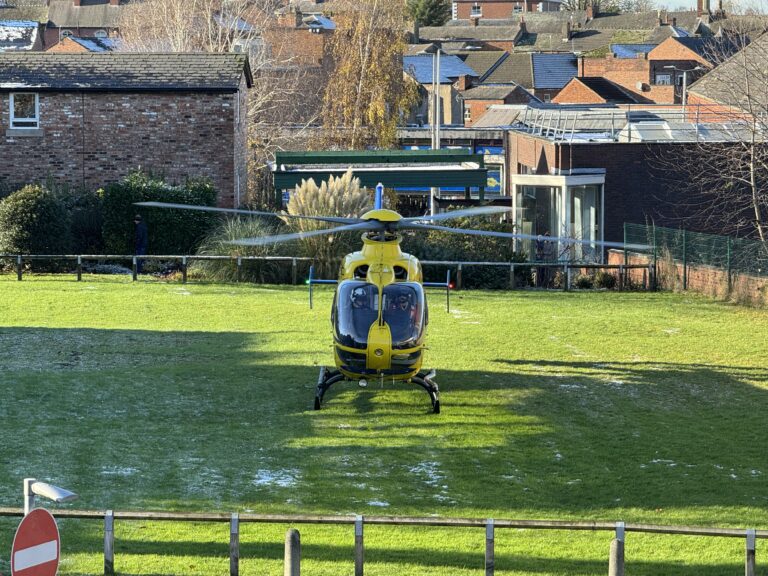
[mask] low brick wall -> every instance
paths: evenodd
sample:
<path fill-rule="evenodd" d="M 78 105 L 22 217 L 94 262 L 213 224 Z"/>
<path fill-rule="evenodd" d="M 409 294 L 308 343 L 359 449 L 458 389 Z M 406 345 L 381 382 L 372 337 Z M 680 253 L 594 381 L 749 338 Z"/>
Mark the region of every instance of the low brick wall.
<path fill-rule="evenodd" d="M 768 277 L 758 277 L 742 274 L 732 273 L 729 286 L 727 271 L 721 268 L 703 265 L 687 265 L 687 271 L 681 262 L 663 258 L 657 260 L 657 284 L 660 289 L 673 290 L 683 290 L 685 285 L 687 289 L 719 299 L 725 299 L 756 306 L 765 306 L 768 302 Z M 628 253 L 627 264 L 649 264 L 650 257 L 642 254 Z M 624 252 L 617 250 L 610 250 L 608 258 L 608 264 L 624 264 Z M 632 269 L 627 272 L 633 283 L 642 283 L 643 270 Z"/>

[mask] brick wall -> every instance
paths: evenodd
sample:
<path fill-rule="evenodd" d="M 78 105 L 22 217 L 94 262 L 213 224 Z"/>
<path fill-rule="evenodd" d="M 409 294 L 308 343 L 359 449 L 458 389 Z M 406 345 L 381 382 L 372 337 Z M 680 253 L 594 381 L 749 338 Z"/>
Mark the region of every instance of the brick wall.
<path fill-rule="evenodd" d="M 510 175 L 521 172 L 519 164 L 534 170 L 538 174 L 547 174 L 583 168 L 601 168 L 606 169 L 604 191 L 604 238 L 610 241 L 619 241 L 623 239 L 623 222 L 642 223 L 652 220 L 661 226 L 678 227 L 684 214 L 685 199 L 677 188 L 665 184 L 670 181 L 669 166 L 659 167 L 661 157 L 671 158 L 670 154 L 684 155 L 683 147 L 690 146 L 695 150 L 695 144 L 608 143 L 555 143 L 543 138 L 515 132 L 509 132 L 507 138 L 508 171 Z M 506 183 L 511 190 L 511 180 Z"/>
<path fill-rule="evenodd" d="M 266 41 L 270 48 L 270 56 L 280 63 L 295 65 L 310 65 L 326 67 L 330 65 L 328 50 L 328 43 L 331 32 L 325 31 L 316 33 L 306 29 L 301 29 L 281 27 L 268 28 L 263 33 Z"/>
<path fill-rule="evenodd" d="M 219 192 L 219 206 L 233 206 L 239 180 L 241 189 L 245 187 L 245 137 L 247 109 L 243 89 L 240 94 L 194 93 L 40 93 L 40 130 L 38 136 L 20 136 L 18 131 L 9 131 L 9 94 L 0 93 L 0 182 L 12 187 L 53 178 L 74 188 L 96 189 L 121 178 L 139 167 L 150 170 L 172 182 L 181 182 L 188 177 L 209 177 Z M 239 98 L 240 125 L 235 126 Z"/>
<path fill-rule="evenodd" d="M 508 19 L 512 17 L 515 1 L 503 2 L 485 2 L 478 0 L 478 4 L 481 6 L 483 19 Z M 457 6 L 458 19 L 470 19 L 471 10 L 475 2 L 459 2 Z M 518 2 L 519 6 L 522 3 Z"/>
<path fill-rule="evenodd" d="M 553 103 L 562 104 L 599 104 L 606 103 L 606 100 L 575 78 L 568 83 L 552 100 Z"/>
<path fill-rule="evenodd" d="M 688 265 L 685 270 L 682 262 L 659 258 L 657 262 L 657 280 L 659 289 L 672 290 L 682 290 L 685 284 L 688 290 L 716 298 L 733 300 L 743 303 L 758 306 L 768 306 L 768 278 L 751 276 L 740 274 L 732 274 L 729 282 L 728 273 L 724 269 L 701 265 Z M 651 260 L 650 256 L 630 253 L 627 257 L 627 263 L 647 265 Z M 608 257 L 608 264 L 624 264 L 624 255 L 622 251 L 610 250 Z M 640 284 L 645 270 L 634 269 L 626 271 L 633 283 Z"/>
<path fill-rule="evenodd" d="M 648 60 L 664 61 L 695 62 L 710 68 L 710 65 L 704 58 L 686 47 L 674 38 L 668 38 L 648 53 Z"/>
<path fill-rule="evenodd" d="M 621 86 L 633 95 L 641 102 L 649 102 L 666 104 L 674 103 L 675 93 L 674 86 L 654 86 L 651 71 L 651 63 L 644 58 L 626 59 L 621 59 L 610 56 L 606 58 L 582 58 L 579 63 L 579 76 L 592 77 L 603 77 Z M 638 88 L 639 83 L 643 88 Z"/>

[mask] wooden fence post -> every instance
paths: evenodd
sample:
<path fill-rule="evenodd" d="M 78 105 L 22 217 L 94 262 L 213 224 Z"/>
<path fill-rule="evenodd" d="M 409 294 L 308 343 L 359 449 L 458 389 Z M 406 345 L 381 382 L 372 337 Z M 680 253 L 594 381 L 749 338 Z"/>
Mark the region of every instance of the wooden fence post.
<path fill-rule="evenodd" d="M 300 576 L 300 562 L 301 558 L 300 535 L 298 530 L 291 528 L 286 533 L 284 560 L 284 576 Z"/>
<path fill-rule="evenodd" d="M 132 279 L 133 281 L 137 281 L 137 259 L 135 255 L 132 259 Z"/>
<path fill-rule="evenodd" d="M 755 576 L 756 572 L 756 533 L 755 529 L 748 529 L 746 532 L 746 548 L 745 571 L 745 576 Z"/>
<path fill-rule="evenodd" d="M 78 282 L 81 281 L 82 273 L 82 260 L 81 255 L 77 255 L 77 265 L 76 269 L 77 279 Z"/>
<path fill-rule="evenodd" d="M 571 278 L 571 269 L 569 265 L 565 263 L 564 268 L 564 284 L 563 288 L 566 293 L 570 290 Z"/>
<path fill-rule="evenodd" d="M 486 524 L 486 541 L 485 564 L 485 576 L 493 576 L 495 567 L 494 526 L 494 519 L 487 519 Z"/>
<path fill-rule="evenodd" d="M 624 522 L 616 522 L 616 536 L 611 542 L 609 562 L 609 576 L 624 576 Z"/>
<path fill-rule="evenodd" d="M 107 510 L 105 514 L 104 523 L 104 572 L 105 576 L 113 576 L 115 572 L 114 571 L 114 514 L 112 510 Z"/>
<path fill-rule="evenodd" d="M 294 256 L 294 258 L 292 258 L 292 284 L 295 285 L 297 284 L 297 260 Z"/>
<path fill-rule="evenodd" d="M 17 280 L 20 281 L 22 280 L 22 256 L 18 254 L 17 259 Z"/>
<path fill-rule="evenodd" d="M 457 291 L 462 289 L 463 276 L 462 271 L 462 265 L 460 262 L 457 267 L 456 287 Z"/>
<path fill-rule="evenodd" d="M 363 576 L 364 572 L 364 550 L 363 527 L 363 515 L 357 515 L 355 521 L 355 568 L 354 572 L 355 576 Z"/>
<path fill-rule="evenodd" d="M 509 279 L 509 286 L 510 290 L 515 290 L 516 286 L 515 271 L 515 266 L 514 264 L 510 264 Z"/>
<path fill-rule="evenodd" d="M 187 280 L 187 257 L 183 255 L 182 260 L 182 284 L 186 284 Z"/>
<path fill-rule="evenodd" d="M 238 256 L 236 262 L 236 281 L 238 284 L 241 280 L 241 276 L 242 260 L 240 256 Z"/>
<path fill-rule="evenodd" d="M 230 523 L 230 576 L 239 576 L 239 517 L 238 513 L 232 513 Z"/>

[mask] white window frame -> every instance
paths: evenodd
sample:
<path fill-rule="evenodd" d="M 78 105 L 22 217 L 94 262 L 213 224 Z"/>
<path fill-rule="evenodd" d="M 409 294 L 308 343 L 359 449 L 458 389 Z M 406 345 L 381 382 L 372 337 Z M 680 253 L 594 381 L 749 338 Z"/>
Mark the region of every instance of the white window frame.
<path fill-rule="evenodd" d="M 470 17 L 482 17 L 482 6 L 478 3 L 480 2 L 474 2 L 474 3 L 471 8 L 470 13 Z"/>
<path fill-rule="evenodd" d="M 94 37 L 100 39 L 106 39 L 108 38 L 108 34 L 106 30 L 101 29 L 94 32 Z"/>
<path fill-rule="evenodd" d="M 12 92 L 9 99 L 10 129 L 27 130 L 35 130 L 39 129 L 40 123 L 39 93 L 23 92 L 14 93 Z M 14 113 L 15 103 L 15 97 L 19 95 L 32 95 L 35 99 L 35 116 L 32 118 L 17 118 Z M 16 122 L 22 122 L 27 123 L 34 122 L 34 125 L 17 125 Z"/>
<path fill-rule="evenodd" d="M 60 31 L 60 39 L 69 37 L 74 36 L 74 34 L 72 30 L 66 29 L 64 29 Z"/>
<path fill-rule="evenodd" d="M 656 73 L 654 80 L 655 85 L 673 86 L 672 75 L 668 73 Z"/>
<path fill-rule="evenodd" d="M 472 119 L 471 109 L 469 106 L 465 106 L 464 111 L 464 121 L 469 123 Z"/>

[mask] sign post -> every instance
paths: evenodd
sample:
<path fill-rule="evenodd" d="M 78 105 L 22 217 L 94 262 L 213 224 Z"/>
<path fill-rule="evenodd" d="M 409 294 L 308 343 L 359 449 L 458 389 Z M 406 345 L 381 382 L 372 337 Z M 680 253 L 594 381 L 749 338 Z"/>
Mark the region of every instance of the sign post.
<path fill-rule="evenodd" d="M 58 528 L 52 515 L 46 509 L 38 508 L 33 510 L 23 518 L 18 527 L 13 542 L 11 556 L 11 576 L 55 576 L 58 568 L 60 551 L 60 541 Z"/>

